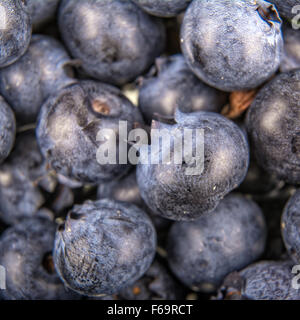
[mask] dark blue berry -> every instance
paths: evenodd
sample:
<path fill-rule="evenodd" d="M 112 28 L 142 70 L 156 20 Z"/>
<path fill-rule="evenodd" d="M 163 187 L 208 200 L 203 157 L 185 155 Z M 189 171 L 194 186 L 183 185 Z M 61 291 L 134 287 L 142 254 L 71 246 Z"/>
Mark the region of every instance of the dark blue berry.
<path fill-rule="evenodd" d="M 6 290 L 0 290 L 0 294 L 4 300 L 43 300 L 72 299 L 76 298 L 76 294 L 67 291 L 55 271 L 52 258 L 52 251 L 54 242 L 55 230 L 55 224 L 48 219 L 40 218 L 30 218 L 4 231 L 0 239 L 0 264 L 6 269 Z"/>
<path fill-rule="evenodd" d="M 216 290 L 223 280 L 226 275 L 233 271 L 241 269 L 257 259 L 263 253 L 266 239 L 266 227 L 264 217 L 259 207 L 252 201 L 237 195 L 230 195 L 220 202 L 217 208 L 212 213 L 203 216 L 193 222 L 176 222 L 172 227 L 169 234 L 168 245 L 168 261 L 171 268 L 175 275 L 186 285 L 194 290 L 208 292 Z"/>
<path fill-rule="evenodd" d="M 167 58 L 158 58 L 156 61 L 156 66 L 151 70 L 149 75 L 141 79 L 141 85 L 139 93 L 139 106 L 146 122 L 151 123 L 154 114 L 157 113 L 164 116 L 173 116 L 177 107 L 184 112 L 190 112 L 202 110 L 207 111 L 219 112 L 226 103 L 227 95 L 215 89 L 208 86 L 197 78 L 187 65 L 182 55 L 178 54 Z"/>
<path fill-rule="evenodd" d="M 295 184 L 299 183 L 300 175 L 300 131 L 298 121 L 300 114 L 300 70 L 296 70 L 287 73 L 283 73 L 277 76 L 260 90 L 248 112 L 246 121 L 247 129 L 252 145 L 253 152 L 257 159 L 259 165 L 263 167 L 269 174 L 275 174 L 278 178 L 290 183 Z"/>
<path fill-rule="evenodd" d="M 292 286 L 293 277 L 295 276 L 292 272 L 291 263 L 288 261 L 281 262 L 277 261 L 262 261 L 251 265 L 238 273 L 230 274 L 227 279 L 225 279 L 224 284 L 221 290 L 225 298 L 229 300 L 233 299 L 238 300 L 300 300 L 300 291 Z"/>
<path fill-rule="evenodd" d="M 3 98 L 0 96 L 0 163 L 4 161 L 7 157 L 11 151 L 14 145 L 16 132 L 16 125 L 15 116 L 9 105 L 5 102 Z"/>
<path fill-rule="evenodd" d="M 119 177 L 127 172 L 130 167 L 129 164 L 119 164 L 117 152 L 117 164 L 105 164 L 101 165 L 97 160 L 97 153 L 100 143 L 98 134 L 101 129 L 113 129 L 117 137 L 118 135 L 119 121 L 127 121 L 128 130 L 132 129 L 136 123 L 142 123 L 142 118 L 138 109 L 132 105 L 130 101 L 116 88 L 109 85 L 91 81 L 81 81 L 83 82 L 66 87 L 48 99 L 43 106 L 39 117 L 39 121 L 37 131 L 38 142 L 43 154 L 50 164 L 52 168 L 65 177 L 70 178 L 83 183 L 99 183 L 104 180 L 108 180 Z"/>
<path fill-rule="evenodd" d="M 41 189 L 45 190 L 49 192 L 53 192 L 57 184 L 56 178 L 53 172 L 48 172 L 46 163 L 39 150 L 33 131 L 23 132 L 17 139 L 15 148 L 5 163 L 0 166 L 0 218 L 8 224 L 13 224 L 24 218 L 35 216 L 40 207 L 44 204 L 45 198 L 42 193 Z"/>
<path fill-rule="evenodd" d="M 127 203 L 105 199 L 94 202 L 88 201 L 80 206 L 75 206 L 69 214 L 64 225 L 58 228 L 55 241 L 54 260 L 56 269 L 66 286 L 83 295 L 92 296 L 108 295 L 120 292 L 123 288 L 132 284 L 142 276 L 149 268 L 153 260 L 156 248 L 156 233 L 151 221 L 143 211 L 134 205 Z"/>
<path fill-rule="evenodd" d="M 0 2 L 0 68 L 7 66 L 13 63 L 21 57 L 25 52 L 28 48 L 31 37 L 31 20 L 26 1 L 22 0 L 6 0 Z"/>
<path fill-rule="evenodd" d="M 172 135 L 177 128 L 181 133 L 185 129 L 202 129 L 204 133 L 204 150 L 197 160 L 203 159 L 204 169 L 198 173 L 198 166 L 195 170 L 195 162 L 189 162 L 189 159 L 182 159 L 182 164 L 176 164 L 173 160 L 175 151 L 171 149 L 171 163 L 152 164 L 149 157 L 149 164 L 137 164 L 137 179 L 142 198 L 150 209 L 163 217 L 175 220 L 193 220 L 199 218 L 202 214 L 210 212 L 214 209 L 222 198 L 242 182 L 247 172 L 249 160 L 249 149 L 247 141 L 242 131 L 231 121 L 216 113 L 201 111 L 187 114 L 177 112 L 175 125 L 154 122 L 155 127 L 166 130 Z M 196 154 L 196 144 L 192 142 L 193 154 Z M 187 174 L 187 169 L 194 170 L 196 174 Z M 160 143 L 158 155 L 162 155 L 162 147 Z M 155 143 L 148 147 L 149 154 Z"/>
<path fill-rule="evenodd" d="M 88 75 L 101 81 L 117 85 L 122 85 L 133 80 L 140 75 L 150 67 L 156 57 L 161 54 L 164 47 L 165 37 L 165 33 L 163 24 L 155 18 L 151 17 L 145 13 L 131 1 L 117 0 L 63 0 L 59 9 L 59 26 L 62 38 L 74 58 L 82 60 L 82 69 Z"/>
<path fill-rule="evenodd" d="M 261 0 L 234 1 L 230 0 L 208 0 L 204 1 L 193 1 L 185 13 L 181 31 L 181 42 L 182 50 L 188 64 L 198 77 L 208 84 L 221 90 L 230 91 L 251 89 L 259 86 L 273 75 L 279 67 L 281 59 L 283 43 L 281 32 L 281 21 L 275 8 L 271 3 Z"/>
<path fill-rule="evenodd" d="M 11 105 L 16 115 L 18 122 L 23 123 L 35 122 L 40 109 L 43 103 L 51 94 L 68 85 L 75 82 L 74 78 L 69 77 L 68 70 L 70 62 L 70 58 L 61 44 L 56 40 L 50 37 L 42 35 L 33 35 L 28 51 L 15 63 L 7 67 L 0 70 L 0 92 Z"/>

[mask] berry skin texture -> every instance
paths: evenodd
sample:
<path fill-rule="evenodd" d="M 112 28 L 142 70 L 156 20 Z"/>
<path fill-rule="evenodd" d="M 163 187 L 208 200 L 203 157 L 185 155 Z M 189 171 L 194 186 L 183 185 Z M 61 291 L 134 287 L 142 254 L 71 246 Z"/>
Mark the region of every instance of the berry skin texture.
<path fill-rule="evenodd" d="M 198 218 L 205 213 L 208 213 L 215 209 L 220 200 L 242 182 L 247 172 L 249 161 L 249 147 L 245 136 L 238 126 L 231 121 L 220 115 L 212 112 L 198 111 L 200 112 L 185 114 L 178 111 L 175 115 L 176 124 L 172 125 L 158 122 L 153 122 L 156 128 L 168 130 L 173 136 L 175 128 L 183 132 L 184 129 L 204 129 L 204 155 L 198 155 L 204 158 L 204 168 L 202 172 L 189 175 L 186 174 L 186 169 L 195 168 L 195 163 L 189 163 L 189 161 L 182 161 L 182 164 L 175 164 L 173 160 L 168 164 L 151 164 L 151 160 L 148 164 L 139 163 L 137 167 L 137 179 L 141 195 L 148 207 L 154 212 L 164 217 L 172 220 L 185 221 L 193 220 Z M 196 154 L 196 146 L 193 142 L 193 154 Z M 171 159 L 173 158 L 174 152 L 171 147 Z M 161 144 L 159 150 L 159 154 L 162 154 Z M 154 145 L 148 148 L 150 153 Z"/>
<path fill-rule="evenodd" d="M 122 85 L 133 80 L 147 70 L 151 65 L 156 57 L 164 50 L 165 32 L 163 24 L 156 18 L 150 16 L 145 13 L 138 7 L 130 1 L 118 0 L 84 0 L 80 1 L 74 0 L 63 0 L 60 6 L 58 19 L 61 35 L 72 56 L 82 61 L 82 68 L 85 73 L 90 76 L 104 82 L 116 85 Z"/>
<path fill-rule="evenodd" d="M 25 2 L 21 0 L 7 0 L 1 1 L 0 8 L 0 69 L 11 64 L 18 60 L 25 52 L 28 48 L 31 37 L 31 21 L 27 6 Z"/>
<path fill-rule="evenodd" d="M 133 0 L 134 4 L 135 3 L 145 11 L 149 14 L 160 17 L 168 18 L 169 17 L 174 17 L 179 14 L 186 9 L 189 4 L 192 0 L 163 0 L 165 1 L 157 0 Z"/>
<path fill-rule="evenodd" d="M 40 300 L 73 299 L 77 298 L 75 293 L 66 291 L 64 285 L 60 280 L 53 267 L 51 260 L 51 253 L 53 246 L 55 231 L 55 224 L 48 219 L 40 218 L 30 218 L 4 231 L 0 239 L 0 264 L 6 268 L 6 290 L 0 290 L 0 298 L 7 300 Z"/>
<path fill-rule="evenodd" d="M 171 228 L 168 238 L 168 244 L 167 248 L 169 265 L 174 274 L 186 285 L 194 290 L 206 292 L 214 291 L 222 282 L 225 276 L 233 271 L 241 269 L 257 259 L 263 253 L 266 239 L 266 227 L 263 214 L 259 207 L 252 201 L 237 195 L 230 195 L 221 201 L 216 209 L 211 214 L 203 216 L 193 222 L 175 222 Z"/>
<path fill-rule="evenodd" d="M 289 200 L 286 205 L 282 216 L 281 223 L 281 227 L 282 237 L 284 241 L 286 249 L 291 257 L 295 263 L 300 263 L 300 190 L 298 190 Z"/>
<path fill-rule="evenodd" d="M 163 116 L 173 116 L 177 107 L 184 112 L 191 112 L 203 110 L 206 111 L 219 112 L 226 103 L 227 99 L 226 94 L 208 86 L 198 79 L 187 65 L 182 55 L 178 54 L 167 58 L 158 58 L 156 61 L 156 68 L 149 73 L 157 71 L 154 76 L 145 77 L 141 81 L 141 85 L 139 93 L 139 106 L 146 122 L 151 123 L 154 114 L 157 113 Z"/>
<path fill-rule="evenodd" d="M 181 45 L 184 56 L 192 71 L 204 82 L 223 91 L 236 91 L 256 88 L 272 76 L 280 66 L 283 44 L 281 32 L 281 21 L 275 8 L 268 2 L 261 0 L 256 1 L 252 0 L 205 0 L 203 1 L 193 1 L 186 11 L 181 31 Z"/>
<path fill-rule="evenodd" d="M 10 107 L 4 100 L 0 95 L 0 163 L 2 163 L 7 157 L 11 151 L 14 145 L 16 132 L 16 123 L 14 114 Z"/>
<path fill-rule="evenodd" d="M 99 140 L 99 133 L 100 129 L 113 129 L 118 137 L 119 121 L 127 121 L 128 130 L 132 129 L 135 123 L 142 123 L 143 121 L 138 109 L 116 88 L 109 85 L 93 81 L 80 81 L 82 82 L 66 87 L 48 99 L 43 106 L 40 113 L 37 129 L 37 136 L 39 145 L 43 155 L 48 161 L 53 169 L 63 176 L 77 181 L 83 183 L 98 183 L 122 176 L 129 170 L 130 164 L 122 165 L 117 160 L 117 164 L 99 164 L 97 160 L 97 151 L 101 143 Z M 100 138 L 104 135 L 100 134 Z"/>
<path fill-rule="evenodd" d="M 246 124 L 253 150 L 259 165 L 263 168 L 270 174 L 275 174 L 278 178 L 295 185 L 300 181 L 300 142 L 299 125 L 298 120 L 300 116 L 300 70 L 295 70 L 290 72 L 281 74 L 277 76 L 260 90 L 249 110 L 246 119 Z"/>
<path fill-rule="evenodd" d="M 52 94 L 62 88 L 76 81 L 69 77 L 66 69 L 70 63 L 70 58 L 61 44 L 56 40 L 50 37 L 42 35 L 34 35 L 27 52 L 14 64 L 0 70 L 0 91 L 5 98 L 11 105 L 16 115 L 18 123 L 26 123 L 35 122 L 40 109 L 44 101 Z"/>
<path fill-rule="evenodd" d="M 290 24 L 286 24 L 283 26 L 284 48 L 284 53 L 280 68 L 280 72 L 285 72 L 300 68 L 300 49 L 299 51 L 300 43 L 300 34 L 299 30 L 295 30 L 288 25 Z"/>
<path fill-rule="evenodd" d="M 156 233 L 151 221 L 143 211 L 134 205 L 124 202 L 118 202 L 113 200 L 105 199 L 96 202 L 86 201 L 82 206 L 76 205 L 68 215 L 65 225 L 59 227 L 56 235 L 54 251 L 54 260 L 56 269 L 66 286 L 81 294 L 89 296 L 97 296 L 114 294 L 138 280 L 149 268 L 154 258 L 156 247 Z"/>
<path fill-rule="evenodd" d="M 34 29 L 40 28 L 42 26 L 50 20 L 55 17 L 56 11 L 60 0 L 27 0 L 27 4 L 31 15 L 32 22 Z"/>
<path fill-rule="evenodd" d="M 290 261 L 277 262 L 275 261 L 262 261 L 257 263 L 256 263 L 249 266 L 238 273 L 232 274 L 227 277 L 230 278 L 225 280 L 226 285 L 222 287 L 222 291 L 226 291 L 230 293 L 227 299 L 232 299 L 233 295 L 236 300 L 300 300 L 300 292 L 292 287 L 292 280 L 295 275 L 291 272 L 292 270 Z"/>

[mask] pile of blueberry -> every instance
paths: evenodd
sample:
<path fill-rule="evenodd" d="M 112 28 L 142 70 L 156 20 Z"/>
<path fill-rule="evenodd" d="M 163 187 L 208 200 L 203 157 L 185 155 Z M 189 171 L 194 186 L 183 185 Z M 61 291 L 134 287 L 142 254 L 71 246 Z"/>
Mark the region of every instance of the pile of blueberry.
<path fill-rule="evenodd" d="M 300 300 L 300 218 L 300 121 L 300 18 L 296 19 L 297 0 L 0 0 L 0 278 L 0 300 L 86 299 L 115 300 L 177 299 Z M 188 156 L 181 162 L 138 163 L 133 166 L 128 160 L 129 154 L 119 147 L 115 149 L 117 163 L 99 163 L 98 152 L 104 142 L 116 137 L 122 141 L 121 122 L 126 124 L 125 134 L 137 129 L 143 129 L 150 141 L 136 151 L 136 155 L 150 156 L 154 148 L 160 159 L 164 158 L 165 146 L 152 137 L 155 128 L 170 134 L 200 129 L 203 134 L 203 154 L 195 156 L 202 159 L 203 167 L 199 174 L 187 174 L 195 165 Z M 196 152 L 195 138 L 190 136 L 191 152 Z M 173 147 L 170 157 L 174 160 L 176 153 Z M 136 142 L 127 140 L 125 144 L 129 147 Z"/>

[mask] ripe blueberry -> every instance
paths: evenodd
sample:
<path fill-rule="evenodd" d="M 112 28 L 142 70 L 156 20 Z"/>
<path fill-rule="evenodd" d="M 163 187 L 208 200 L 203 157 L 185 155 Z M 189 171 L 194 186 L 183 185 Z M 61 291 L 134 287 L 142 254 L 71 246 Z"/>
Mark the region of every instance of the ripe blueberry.
<path fill-rule="evenodd" d="M 30 15 L 27 8 L 26 1 L 20 0 L 6 0 L 0 2 L 0 69 L 13 63 L 21 57 L 25 52 L 28 48 L 31 36 L 31 28 L 32 28 Z"/>
<path fill-rule="evenodd" d="M 208 86 L 197 78 L 187 65 L 182 55 L 178 54 L 170 57 L 156 59 L 156 66 L 150 71 L 149 76 L 142 79 L 139 94 L 139 106 L 146 122 L 151 123 L 154 114 L 157 113 L 164 116 L 173 116 L 176 108 L 184 112 L 190 112 L 202 110 L 207 111 L 219 112 L 222 107 L 226 104 L 227 96 L 226 94 Z M 155 75 L 151 75 L 154 71 Z"/>
<path fill-rule="evenodd" d="M 101 81 L 117 85 L 122 85 L 133 80 L 150 67 L 154 60 L 162 51 L 164 47 L 165 35 L 163 24 L 155 18 L 148 15 L 130 1 L 116 0 L 83 0 L 79 1 L 75 0 L 63 0 L 59 8 L 59 26 L 62 38 L 74 58 L 82 60 L 82 69 L 88 75 Z"/>
<path fill-rule="evenodd" d="M 221 201 L 217 207 L 211 214 L 203 216 L 193 222 L 177 222 L 173 224 L 170 231 L 168 241 L 168 261 L 171 268 L 175 275 L 186 285 L 196 291 L 214 291 L 222 282 L 225 276 L 231 272 L 242 268 L 254 261 L 263 253 L 266 239 L 266 227 L 264 217 L 261 210 L 254 202 L 238 195 L 230 195 Z"/>
<path fill-rule="evenodd" d="M 39 121 L 37 129 L 37 136 L 39 145 L 43 155 L 48 161 L 53 169 L 58 173 L 68 178 L 84 183 L 99 183 L 104 180 L 110 180 L 126 173 L 131 166 L 128 164 L 119 164 L 118 157 L 118 147 L 117 150 L 117 164 L 100 164 L 97 160 L 97 152 L 101 143 L 99 137 L 100 129 L 114 129 L 114 134 L 118 139 L 119 120 L 127 121 L 128 130 L 131 130 L 136 123 L 142 123 L 142 118 L 138 109 L 132 105 L 130 101 L 116 88 L 109 85 L 93 81 L 82 81 L 82 82 L 66 87 L 48 99 L 43 106 L 39 117 Z M 100 137 L 107 138 L 107 133 L 100 133 Z"/>
<path fill-rule="evenodd" d="M 156 248 L 156 233 L 151 221 L 143 211 L 134 205 L 124 202 L 117 202 L 113 200 L 106 199 L 95 202 L 89 201 L 80 206 L 75 206 L 68 216 L 64 225 L 58 228 L 56 235 L 54 253 L 54 260 L 56 269 L 66 286 L 81 294 L 89 296 L 97 296 L 113 294 L 132 284 L 142 276 L 149 268 L 153 260 Z"/>
<path fill-rule="evenodd" d="M 231 299 L 233 298 L 239 300 L 300 300 L 300 291 L 292 287 L 292 280 L 294 276 L 291 269 L 291 263 L 286 261 L 282 262 L 270 261 L 262 261 L 251 265 L 238 273 L 230 274 L 227 279 L 225 279 L 224 284 L 221 290 L 225 296 L 225 299 Z"/>
<path fill-rule="evenodd" d="M 155 127 L 165 130 L 173 136 L 176 129 L 184 135 L 184 129 L 202 129 L 204 134 L 204 150 L 193 142 L 191 147 L 195 156 L 196 153 L 199 166 L 195 167 L 195 161 L 191 161 L 189 157 L 183 158 L 180 165 L 173 161 L 175 151 L 171 149 L 170 163 L 152 164 L 149 157 L 148 164 L 139 163 L 137 167 L 137 179 L 142 198 L 150 209 L 163 217 L 174 220 L 195 220 L 205 213 L 211 212 L 222 198 L 242 182 L 247 172 L 249 160 L 249 149 L 247 141 L 242 131 L 231 121 L 216 113 L 202 111 L 186 114 L 178 111 L 175 116 L 176 123 L 174 125 L 154 122 Z M 162 145 L 156 146 L 156 141 L 148 146 L 149 153 L 157 147 L 160 158 L 163 154 Z M 201 165 L 201 158 L 205 166 L 202 171 L 197 170 Z M 195 174 L 187 174 L 187 170 L 195 170 Z"/>
<path fill-rule="evenodd" d="M 4 161 L 7 157 L 11 151 L 14 145 L 16 132 L 16 126 L 15 117 L 13 112 L 10 107 L 4 100 L 0 95 L 0 163 Z"/>
<path fill-rule="evenodd" d="M 40 218 L 30 218 L 4 231 L 0 239 L 0 264 L 6 269 L 6 290 L 0 290 L 0 296 L 6 300 L 41 300 L 72 299 L 76 298 L 76 294 L 66 291 L 64 286 L 56 273 L 54 268 L 51 254 L 53 247 L 55 232 L 55 224 L 48 219 Z"/>
<path fill-rule="evenodd" d="M 295 70 L 290 72 L 280 74 L 262 88 L 257 95 L 248 112 L 246 122 L 247 129 L 252 145 L 254 154 L 256 157 L 259 165 L 263 167 L 269 174 L 275 174 L 278 178 L 290 183 L 295 184 L 299 183 L 300 175 L 300 133 L 299 128 L 300 106 L 300 70 Z"/>
<path fill-rule="evenodd" d="M 281 21 L 275 8 L 271 3 L 261 0 L 239 0 L 235 1 L 229 0 L 208 0 L 204 1 L 193 1 L 185 13 L 181 31 L 181 44 L 183 53 L 192 71 L 202 80 L 208 84 L 221 90 L 230 91 L 251 89 L 259 86 L 273 75 L 280 65 L 283 42 L 281 31 Z"/>
<path fill-rule="evenodd" d="M 67 53 L 61 44 L 56 40 L 44 35 L 33 35 L 28 51 L 15 63 L 7 67 L 0 70 L 0 91 L 5 98 L 11 105 L 16 115 L 18 123 L 28 123 L 36 121 L 37 116 L 44 101 L 52 94 L 61 88 L 75 82 L 75 80 L 69 76 L 67 67 L 70 63 L 70 59 Z"/>

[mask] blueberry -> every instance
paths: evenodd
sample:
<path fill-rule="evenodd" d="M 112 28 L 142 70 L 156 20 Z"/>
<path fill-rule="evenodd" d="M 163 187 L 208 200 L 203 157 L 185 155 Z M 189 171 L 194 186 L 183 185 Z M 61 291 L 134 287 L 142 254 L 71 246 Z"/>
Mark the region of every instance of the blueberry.
<path fill-rule="evenodd" d="M 64 225 L 58 228 L 55 241 L 54 260 L 56 269 L 66 286 L 81 294 L 89 296 L 99 296 L 117 293 L 125 287 L 130 285 L 140 278 L 149 268 L 154 257 L 156 246 L 156 233 L 151 221 L 143 211 L 134 205 L 128 203 L 105 199 L 94 202 L 88 201 L 81 205 L 75 206 L 69 214 Z"/>
<path fill-rule="evenodd" d="M 278 178 L 290 183 L 295 184 L 299 183 L 300 175 L 300 134 L 298 122 L 300 114 L 300 70 L 296 70 L 287 73 L 283 73 L 277 76 L 269 83 L 264 86 L 259 92 L 251 106 L 248 112 L 246 122 L 247 128 L 253 148 L 254 155 L 256 156 L 258 163 L 263 168 L 270 174 L 275 174 Z"/>
<path fill-rule="evenodd" d="M 48 219 L 40 218 L 30 218 L 4 231 L 0 239 L 0 263 L 6 270 L 6 290 L 0 290 L 3 299 L 10 300 L 42 300 L 65 299 L 72 299 L 77 298 L 75 294 L 65 290 L 64 286 L 55 271 L 51 253 L 53 248 L 55 232 L 55 224 Z"/>
<path fill-rule="evenodd" d="M 46 163 L 39 150 L 35 137 L 34 132 L 31 131 L 22 133 L 17 139 L 15 148 L 5 163 L 0 166 L 0 218 L 8 224 L 13 224 L 26 217 L 33 217 L 45 201 L 45 197 L 39 187 L 49 192 L 54 191 L 57 183 L 56 179 L 53 173 L 47 171 Z"/>
<path fill-rule="evenodd" d="M 121 85 L 133 80 L 147 69 L 152 64 L 154 60 L 162 51 L 164 47 L 165 37 L 164 27 L 162 23 L 154 18 L 150 17 L 130 1 L 116 0 L 84 0 L 80 1 L 74 0 L 63 0 L 59 9 L 59 26 L 62 37 L 72 56 L 81 60 L 83 71 L 90 76 L 99 80 L 116 85 Z"/>
<path fill-rule="evenodd" d="M 300 49 L 299 51 L 300 43 L 300 32 L 299 30 L 295 30 L 292 28 L 287 24 L 286 23 L 283 27 L 284 47 L 284 53 L 280 68 L 281 72 L 286 72 L 291 70 L 300 68 Z"/>
<path fill-rule="evenodd" d="M 282 236 L 286 247 L 291 257 L 296 263 L 300 263 L 300 209 L 299 211 L 300 205 L 300 190 L 297 191 L 289 200 L 286 205 L 282 216 L 281 225 Z"/>
<path fill-rule="evenodd" d="M 21 57 L 25 52 L 28 48 L 31 36 L 31 21 L 27 6 L 25 0 L 7 0 L 1 1 L 0 8 L 0 68 L 7 66 L 13 63 Z"/>
<path fill-rule="evenodd" d="M 16 132 L 16 126 L 15 117 L 13 112 L 10 107 L 4 100 L 0 95 L 0 163 L 4 161 L 7 157 L 11 151 L 14 145 Z"/>
<path fill-rule="evenodd" d="M 168 132 L 173 135 L 176 129 L 182 133 L 184 129 L 202 129 L 204 133 L 204 154 L 199 154 L 197 160 L 204 159 L 204 166 L 203 171 L 199 171 L 191 161 L 187 158 L 182 159 L 182 164 L 177 164 L 172 159 L 170 164 L 166 163 L 154 164 L 144 164 L 140 163 L 137 167 L 137 179 L 142 198 L 150 209 L 163 217 L 174 220 L 195 220 L 205 213 L 211 212 L 222 198 L 241 183 L 246 175 L 249 161 L 249 149 L 247 141 L 241 130 L 233 122 L 218 114 L 210 112 L 199 111 L 187 114 L 179 112 L 175 115 L 177 121 L 174 125 L 154 122 L 155 127 Z M 195 174 L 187 174 L 187 169 L 196 170 Z M 192 142 L 193 154 L 195 154 L 196 144 Z M 149 152 L 156 147 L 154 142 L 149 148 Z M 163 155 L 160 143 L 158 155 Z M 171 159 L 174 158 L 174 150 L 171 149 Z"/>
<path fill-rule="evenodd" d="M 113 129 L 117 137 L 118 133 L 120 120 L 127 121 L 128 130 L 132 129 L 136 123 L 142 123 L 142 118 L 137 108 L 133 106 L 129 100 L 116 88 L 109 85 L 91 81 L 82 81 L 82 82 L 66 87 L 48 99 L 43 106 L 39 117 L 39 121 L 37 129 L 37 134 L 39 145 L 43 154 L 53 168 L 60 174 L 83 183 L 99 183 L 105 180 L 110 180 L 118 177 L 126 173 L 131 166 L 128 164 L 112 164 L 99 164 L 97 160 L 97 152 L 100 145 L 99 136 L 100 129 Z M 106 133 L 100 134 L 101 136 L 106 137 Z"/>
<path fill-rule="evenodd" d="M 251 265 L 238 273 L 231 274 L 225 280 L 221 290 L 226 299 L 247 300 L 300 300 L 300 292 L 291 285 L 292 279 L 294 276 L 291 270 L 291 266 L 290 262 L 284 261 L 285 262 L 271 261 L 262 261 Z"/>
<path fill-rule="evenodd" d="M 29 10 L 31 14 L 32 23 L 34 28 L 35 29 L 39 28 L 49 21 L 55 17 L 56 11 L 60 0 L 27 0 L 27 5 Z"/>
<path fill-rule="evenodd" d="M 74 78 L 69 77 L 68 71 L 68 67 L 70 63 L 70 58 L 61 44 L 56 40 L 44 35 L 33 35 L 28 51 L 15 63 L 7 67 L 0 70 L 0 91 L 5 98 L 11 105 L 16 114 L 18 122 L 23 123 L 27 123 L 34 122 L 45 99 L 50 95 L 54 93 L 61 88 L 75 82 Z"/>
<path fill-rule="evenodd" d="M 157 0 L 133 0 L 133 2 L 140 6 L 143 10 L 152 15 L 160 17 L 173 17 L 185 10 L 191 1 L 192 0 L 163 0 L 165 1 Z"/>
<path fill-rule="evenodd" d="M 148 270 L 142 278 L 137 281 L 132 285 L 122 290 L 120 294 L 121 297 L 126 300 L 174 300 L 182 298 L 181 295 L 181 290 L 179 289 L 177 284 L 164 266 L 160 262 L 155 261 Z"/>
<path fill-rule="evenodd" d="M 299 0 L 268 0 L 271 2 L 275 5 L 280 15 L 285 18 L 292 19 L 295 15 L 292 11 L 293 7 L 297 5 L 299 5 Z"/>
<path fill-rule="evenodd" d="M 139 106 L 146 122 L 151 123 L 154 114 L 157 113 L 164 116 L 173 116 L 176 108 L 178 108 L 184 112 L 190 112 L 202 110 L 217 112 L 226 104 L 227 96 L 226 94 L 208 86 L 199 80 L 188 67 L 182 55 L 178 54 L 170 57 L 156 59 L 156 67 L 150 71 L 156 73 L 152 76 L 151 74 L 141 80 L 141 86 L 139 94 Z"/>
<path fill-rule="evenodd" d="M 283 42 L 281 31 L 281 21 L 274 6 L 268 2 L 261 0 L 234 1 L 230 0 L 207 0 L 205 1 L 193 1 L 185 13 L 181 31 L 181 43 L 183 53 L 192 71 L 202 80 L 212 86 L 224 91 L 230 91 L 251 89 L 259 86 L 273 75 L 280 65 Z"/>
<path fill-rule="evenodd" d="M 216 209 L 211 214 L 203 216 L 193 222 L 177 222 L 173 224 L 170 231 L 168 241 L 168 261 L 171 268 L 175 275 L 186 285 L 196 291 L 212 291 L 216 290 L 223 280 L 226 275 L 233 271 L 238 270 L 248 265 L 259 257 L 263 253 L 266 239 L 266 227 L 264 217 L 259 207 L 252 201 L 244 197 L 236 195 L 230 195 L 220 202 Z"/>

